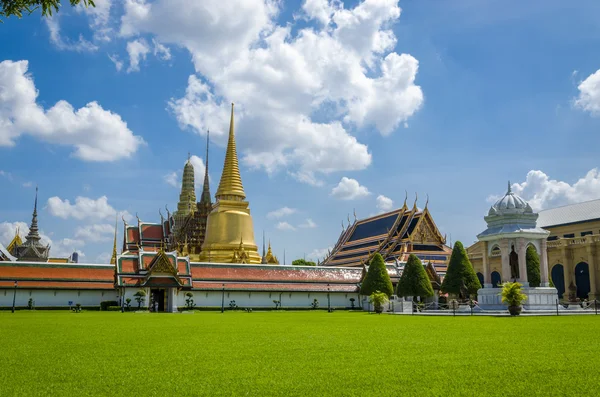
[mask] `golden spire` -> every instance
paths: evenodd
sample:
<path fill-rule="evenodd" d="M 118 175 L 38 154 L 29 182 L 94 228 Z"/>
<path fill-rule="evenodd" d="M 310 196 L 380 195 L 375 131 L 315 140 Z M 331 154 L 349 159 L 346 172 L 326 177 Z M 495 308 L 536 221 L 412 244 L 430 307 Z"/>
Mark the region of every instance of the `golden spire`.
<path fill-rule="evenodd" d="M 117 250 L 116 246 L 117 244 L 117 229 L 118 215 L 116 216 L 115 225 L 115 229 L 113 247 L 112 256 L 110 262 L 110 264 L 116 264 Z"/>
<path fill-rule="evenodd" d="M 245 199 L 245 195 L 240 174 L 237 155 L 234 131 L 234 105 L 232 102 L 229 136 L 223 171 L 216 195 L 217 200 L 226 199 L 238 201 L 242 201 Z"/>

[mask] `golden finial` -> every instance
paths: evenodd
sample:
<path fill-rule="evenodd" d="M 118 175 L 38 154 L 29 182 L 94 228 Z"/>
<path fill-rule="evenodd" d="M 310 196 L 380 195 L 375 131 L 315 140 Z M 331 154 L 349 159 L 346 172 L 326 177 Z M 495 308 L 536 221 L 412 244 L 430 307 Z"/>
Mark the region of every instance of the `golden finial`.
<path fill-rule="evenodd" d="M 118 215 L 116 215 L 115 218 L 115 229 L 114 236 L 113 249 L 110 264 L 116 264 L 117 248 L 116 249 L 117 243 L 117 231 L 118 219 Z"/>
<path fill-rule="evenodd" d="M 404 202 L 403 207 L 406 207 L 407 205 L 407 200 L 408 194 L 406 189 L 405 192 L 405 198 Z"/>
<path fill-rule="evenodd" d="M 347 216 L 348 225 L 350 225 L 351 221 L 350 223 L 350 217 L 348 213 Z"/>
<path fill-rule="evenodd" d="M 222 175 L 216 195 L 217 199 L 224 198 L 230 199 L 232 195 L 241 201 L 245 199 L 245 194 L 242 183 L 239 167 L 236 146 L 234 128 L 234 105 L 232 102 L 230 125 L 228 142 L 224 164 Z"/>
<path fill-rule="evenodd" d="M 136 217 L 138 221 L 138 225 L 141 221 L 140 218 L 139 219 L 138 214 L 136 211 Z"/>
<path fill-rule="evenodd" d="M 355 223 L 357 220 L 357 218 L 355 209 L 354 207 L 353 212 Z"/>
<path fill-rule="evenodd" d="M 429 200 L 429 197 L 427 193 L 426 197 L 426 201 L 425 208 L 423 209 L 427 209 Z"/>
<path fill-rule="evenodd" d="M 417 208 L 418 194 L 419 193 L 415 192 L 415 201 L 413 206 L 414 207 L 412 208 L 416 210 Z"/>

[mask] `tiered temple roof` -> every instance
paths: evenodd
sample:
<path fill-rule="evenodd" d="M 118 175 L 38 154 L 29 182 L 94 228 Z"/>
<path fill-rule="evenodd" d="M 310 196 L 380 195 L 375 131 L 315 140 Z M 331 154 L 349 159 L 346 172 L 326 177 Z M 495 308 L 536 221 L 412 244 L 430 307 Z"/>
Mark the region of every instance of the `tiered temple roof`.
<path fill-rule="evenodd" d="M 0 287 L 9 288 L 14 288 L 14 282 L 17 280 L 19 288 L 54 289 L 78 289 L 111 290 L 115 289 L 114 282 L 114 266 L 110 265 L 94 265 L 45 263 L 33 262 L 0 262 Z"/>
<path fill-rule="evenodd" d="M 386 262 L 405 262 L 410 254 L 414 254 L 425 263 L 431 263 L 439 275 L 444 275 L 451 250 L 446 244 L 446 237 L 442 236 L 433 219 L 426 205 L 423 211 L 416 206 L 416 201 L 412 208 L 407 207 L 406 200 L 403 207 L 383 214 L 356 221 L 344 228 L 333 249 L 321 264 L 325 266 L 361 267 L 369 261 L 375 253 L 380 253 Z"/>

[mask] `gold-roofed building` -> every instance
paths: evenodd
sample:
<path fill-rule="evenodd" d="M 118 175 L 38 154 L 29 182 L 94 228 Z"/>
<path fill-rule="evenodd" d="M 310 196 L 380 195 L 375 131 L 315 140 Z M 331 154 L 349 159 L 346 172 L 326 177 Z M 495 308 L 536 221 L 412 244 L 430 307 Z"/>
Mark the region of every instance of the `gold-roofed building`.
<path fill-rule="evenodd" d="M 253 223 L 249 208 L 249 203 L 246 198 L 239 169 L 234 130 L 234 107 L 232 103 L 228 143 L 221 179 L 216 194 L 216 201 L 207 219 L 206 234 L 199 260 L 205 262 L 236 263 L 261 264 L 261 258 L 254 238 Z"/>

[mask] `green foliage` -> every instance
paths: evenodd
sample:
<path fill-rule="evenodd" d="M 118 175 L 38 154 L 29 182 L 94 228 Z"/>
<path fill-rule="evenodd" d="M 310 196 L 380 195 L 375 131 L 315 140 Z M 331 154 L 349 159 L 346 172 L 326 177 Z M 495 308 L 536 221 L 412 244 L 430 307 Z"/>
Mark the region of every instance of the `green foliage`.
<path fill-rule="evenodd" d="M 446 275 L 441 286 L 441 292 L 460 295 L 463 282 L 466 287 L 469 294 L 476 294 L 481 285 L 471 263 L 461 242 L 457 241 L 453 248 Z"/>
<path fill-rule="evenodd" d="M 378 253 L 376 253 L 370 263 L 368 271 L 362 283 L 360 290 L 361 295 L 367 295 L 369 296 L 375 292 L 384 292 L 389 298 L 393 293 L 393 287 L 382 256 Z"/>
<path fill-rule="evenodd" d="M 77 303 L 73 309 L 74 312 L 79 313 L 80 313 L 82 309 L 82 305 L 79 303 Z"/>
<path fill-rule="evenodd" d="M 319 303 L 318 299 L 315 298 L 311 304 L 311 308 L 313 309 L 317 309 L 319 307 Z"/>
<path fill-rule="evenodd" d="M 234 310 L 238 308 L 238 307 L 235 300 L 232 300 L 229 302 L 229 306 L 230 310 Z"/>
<path fill-rule="evenodd" d="M 355 307 L 355 298 L 350 298 L 349 300 L 351 304 L 351 309 L 354 309 Z"/>
<path fill-rule="evenodd" d="M 273 302 L 275 305 L 275 309 L 277 310 L 279 309 L 281 305 L 281 301 L 279 300 L 273 300 Z"/>
<path fill-rule="evenodd" d="M 58 12 L 61 5 L 61 0 L 0 0 L 0 17 L 7 17 L 14 16 L 21 18 L 24 13 L 29 15 L 41 7 L 43 17 L 51 17 L 53 12 Z M 70 4 L 74 6 L 82 4 L 86 7 L 90 6 L 95 7 L 94 0 L 69 0 Z"/>
<path fill-rule="evenodd" d="M 501 296 L 502 298 L 502 302 L 510 306 L 519 306 L 527 299 L 527 295 L 526 295 L 521 292 L 522 284 L 515 282 L 505 282 L 502 286 Z"/>
<path fill-rule="evenodd" d="M 540 269 L 540 258 L 534 246 L 528 245 L 526 252 L 526 261 L 527 277 L 530 287 L 539 287 L 541 282 Z"/>
<path fill-rule="evenodd" d="M 419 258 L 412 253 L 409 257 L 397 286 L 397 290 L 396 295 L 403 297 L 411 296 L 414 297 L 420 296 L 421 297 L 428 297 L 433 296 L 434 293 L 431 282 Z"/>
<path fill-rule="evenodd" d="M 138 309 L 141 309 L 141 305 L 143 302 L 146 295 L 146 294 L 145 290 L 141 289 L 134 294 L 135 298 L 135 299 L 138 303 Z"/>
<path fill-rule="evenodd" d="M 100 310 L 102 311 L 106 311 L 109 306 L 117 306 L 119 305 L 117 301 L 102 301 L 100 304 Z"/>
<path fill-rule="evenodd" d="M 33 310 L 35 306 L 35 303 L 33 299 L 31 297 L 28 301 L 27 307 L 29 310 Z"/>
<path fill-rule="evenodd" d="M 189 291 L 185 293 L 186 300 L 185 298 L 185 306 L 187 310 L 193 310 L 193 309 L 196 305 L 193 298 L 194 294 L 191 292 Z"/>
<path fill-rule="evenodd" d="M 126 300 L 125 298 L 125 307 L 127 311 L 130 309 L 131 305 L 131 298 L 127 298 Z"/>
<path fill-rule="evenodd" d="M 294 266 L 316 266 L 316 263 L 312 261 L 307 261 L 303 259 L 297 259 L 292 262 L 293 267 Z"/>
<path fill-rule="evenodd" d="M 104 309 L 100 309 L 102 310 L 109 311 L 120 311 L 122 307 L 118 306 L 110 305 L 112 306 L 108 306 Z"/>
<path fill-rule="evenodd" d="M 379 314 L 383 313 L 383 307 L 385 303 L 389 300 L 387 294 L 383 292 L 378 291 L 374 291 L 369 297 L 369 301 L 374 307 L 375 312 Z"/>

